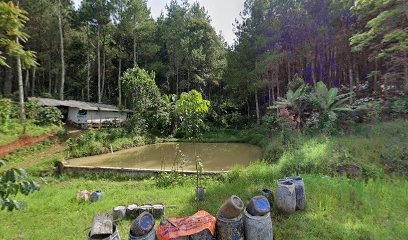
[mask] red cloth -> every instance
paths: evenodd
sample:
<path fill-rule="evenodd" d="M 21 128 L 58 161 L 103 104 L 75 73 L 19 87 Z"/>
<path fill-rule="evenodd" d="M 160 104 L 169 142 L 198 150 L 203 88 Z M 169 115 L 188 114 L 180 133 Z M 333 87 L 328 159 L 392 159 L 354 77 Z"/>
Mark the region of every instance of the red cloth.
<path fill-rule="evenodd" d="M 159 240 L 169 240 L 173 238 L 176 238 L 184 236 L 189 236 L 200 232 L 208 229 L 213 236 L 215 233 L 216 219 L 206 211 L 200 211 L 195 214 L 189 217 L 181 218 L 170 218 L 168 219 L 170 223 L 164 226 L 160 225 L 157 229 L 157 235 Z"/>

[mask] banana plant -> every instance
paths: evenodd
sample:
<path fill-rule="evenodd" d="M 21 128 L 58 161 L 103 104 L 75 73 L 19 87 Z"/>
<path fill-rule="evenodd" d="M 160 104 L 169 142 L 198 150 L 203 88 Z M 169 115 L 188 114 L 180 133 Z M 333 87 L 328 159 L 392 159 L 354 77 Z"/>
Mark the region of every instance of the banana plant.
<path fill-rule="evenodd" d="M 294 91 L 293 92 L 290 88 L 286 94 L 285 98 L 279 97 L 272 107 L 269 108 L 274 109 L 283 109 L 285 108 L 291 111 L 291 113 L 295 115 L 297 123 L 301 123 L 303 117 L 303 113 L 306 105 L 307 103 L 308 91 L 308 87 L 306 84 L 302 84 L 299 88 Z"/>
<path fill-rule="evenodd" d="M 348 105 L 346 101 L 349 101 L 353 93 L 339 94 L 338 88 L 332 88 L 329 90 L 326 85 L 322 82 L 318 82 L 316 86 L 315 92 L 313 93 L 311 97 L 314 104 L 317 107 L 321 114 L 327 114 L 331 120 L 336 120 L 339 112 L 353 111 Z"/>

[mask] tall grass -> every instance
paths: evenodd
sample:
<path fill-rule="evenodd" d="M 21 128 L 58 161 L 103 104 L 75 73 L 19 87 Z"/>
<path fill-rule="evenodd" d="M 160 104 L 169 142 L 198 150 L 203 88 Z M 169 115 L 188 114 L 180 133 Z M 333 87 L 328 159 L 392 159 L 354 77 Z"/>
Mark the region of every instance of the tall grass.
<path fill-rule="evenodd" d="M 19 123 L 19 119 L 10 119 L 7 124 L 0 125 L 0 146 L 8 144 L 18 139 L 18 137 L 22 135 L 23 131 L 23 125 Z M 49 133 L 49 132 L 54 129 L 59 128 L 53 125 L 45 126 L 39 126 L 33 123 L 33 121 L 27 120 L 26 127 L 26 132 L 25 134 L 29 136 L 39 136 L 43 134 Z"/>
<path fill-rule="evenodd" d="M 205 178 L 203 184 L 206 189 L 206 199 L 197 207 L 215 215 L 219 207 L 229 196 L 236 194 L 247 202 L 265 187 L 276 190 L 276 180 L 291 175 L 301 175 L 305 181 L 307 201 L 307 211 L 286 215 L 279 212 L 275 205 L 272 212 L 273 218 L 274 239 L 405 239 L 408 234 L 408 202 L 407 153 L 408 135 L 406 131 L 408 123 L 405 119 L 391 122 L 362 126 L 355 130 L 354 134 L 328 138 L 323 136 L 298 136 L 287 148 L 283 148 L 276 163 L 271 164 L 266 161 L 256 162 L 246 168 L 236 167 L 228 173 L 215 178 Z M 92 223 L 93 216 L 100 212 L 108 212 L 118 205 L 137 203 L 162 203 L 168 205 L 174 205 L 178 208 L 165 210 L 168 217 L 179 217 L 193 214 L 197 209 L 194 190 L 195 186 L 194 179 L 189 177 L 181 177 L 177 183 L 164 187 L 158 186 L 156 178 L 136 180 L 121 177 L 106 179 L 102 179 L 95 176 L 83 178 L 63 175 L 61 178 L 47 177 L 48 184 L 42 183 L 42 190 L 29 196 L 22 196 L 18 199 L 28 204 L 27 209 L 19 212 L 0 212 L 0 239 L 84 239 Z M 228 131 L 206 134 L 218 140 L 233 139 L 239 141 L 267 145 L 280 144 L 276 139 L 272 143 L 261 128 L 255 131 Z M 75 198 L 76 191 L 84 189 L 105 191 L 105 197 L 100 203 L 78 203 Z M 118 223 L 121 236 L 126 238 L 131 222 L 126 220 Z M 36 172 L 52 163 L 56 160 L 50 157 L 33 166 Z"/>
<path fill-rule="evenodd" d="M 408 221 L 406 214 L 408 207 L 406 200 L 408 192 L 408 181 L 404 179 L 385 179 L 371 180 L 367 182 L 340 177 L 333 178 L 321 175 L 307 175 L 302 175 L 305 179 L 308 206 L 306 211 L 288 215 L 281 214 L 275 207 L 273 211 L 274 237 L 279 239 L 403 239 L 408 233 L 407 225 Z M 48 185 L 43 184 L 41 191 L 30 196 L 20 198 L 29 204 L 26 210 L 19 212 L 0 212 L 0 236 L 4 239 L 81 239 L 86 237 L 86 228 L 91 226 L 93 216 L 97 213 L 111 211 L 114 206 L 133 203 L 163 203 L 167 205 L 174 205 L 178 208 L 165 210 L 168 217 L 179 217 L 193 214 L 196 210 L 196 206 L 194 198 L 194 181 L 188 181 L 183 185 L 164 188 L 156 188 L 153 180 L 131 181 L 91 180 L 81 178 L 69 179 L 50 180 Z M 275 191 L 275 184 L 277 179 L 283 176 L 271 166 L 259 163 L 253 165 L 246 169 L 236 169 L 219 180 L 207 180 L 205 184 L 206 189 L 206 200 L 200 203 L 199 209 L 203 209 L 215 215 L 220 205 L 232 194 L 237 194 L 247 203 L 252 196 L 259 194 L 262 187 L 268 187 Z M 78 203 L 75 198 L 75 192 L 81 189 L 95 190 L 100 189 L 105 192 L 105 197 L 101 202 L 93 203 Z M 122 237 L 126 238 L 131 222 L 126 220 L 119 223 L 119 230 Z"/>

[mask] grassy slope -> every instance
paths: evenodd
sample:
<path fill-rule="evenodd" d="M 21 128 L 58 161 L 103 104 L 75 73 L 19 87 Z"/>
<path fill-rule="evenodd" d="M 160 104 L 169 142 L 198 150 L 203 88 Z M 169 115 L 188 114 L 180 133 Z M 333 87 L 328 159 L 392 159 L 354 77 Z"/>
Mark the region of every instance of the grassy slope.
<path fill-rule="evenodd" d="M 274 210 L 274 239 L 400 239 L 408 235 L 408 218 L 406 214 L 408 210 L 408 204 L 406 200 L 408 193 L 408 181 L 395 179 L 364 182 L 342 178 L 333 178 L 316 175 L 305 175 L 305 183 L 307 188 L 308 208 L 306 212 L 298 212 L 289 216 L 281 215 L 278 211 Z M 168 209 L 167 216 L 182 216 L 191 214 L 195 212 L 193 184 L 188 184 L 165 189 L 156 187 L 152 181 L 121 181 L 73 179 L 43 185 L 43 189 L 39 192 L 20 199 L 29 203 L 29 207 L 21 212 L 0 212 L 0 236 L 5 239 L 83 239 L 87 233 L 83 230 L 91 225 L 93 216 L 97 213 L 103 211 L 109 211 L 116 205 L 134 203 L 160 202 L 170 205 L 176 205 L 178 209 Z M 228 181 L 222 182 L 215 181 L 207 182 L 207 188 L 206 201 L 200 204 L 200 209 L 204 209 L 215 215 L 219 206 L 232 194 L 237 194 L 246 202 L 264 186 L 270 186 L 274 187 L 276 179 L 266 166 L 256 165 Z M 75 194 L 78 189 L 103 189 L 106 195 L 104 200 L 94 204 L 76 202 Z M 127 233 L 130 225 L 130 221 L 122 221 L 120 225 L 120 232 L 124 237 Z"/>
<path fill-rule="evenodd" d="M 408 236 L 408 203 L 405 198 L 408 194 L 408 178 L 399 172 L 390 175 L 378 174 L 367 174 L 366 169 L 370 169 L 376 173 L 387 172 L 387 167 L 383 166 L 379 156 L 386 152 L 388 143 L 408 142 L 406 133 L 407 121 L 397 121 L 363 129 L 354 136 L 332 138 L 328 141 L 324 138 L 314 138 L 302 139 L 302 144 L 284 153 L 276 165 L 267 165 L 259 162 L 245 169 L 237 169 L 216 180 L 207 179 L 205 183 L 206 191 L 206 200 L 200 204 L 200 209 L 206 210 L 215 215 L 219 206 L 232 194 L 237 194 L 246 202 L 266 186 L 275 189 L 276 180 L 290 173 L 299 173 L 304 177 L 307 191 L 308 207 L 305 212 L 298 212 L 288 216 L 280 214 L 275 208 L 273 212 L 274 234 L 275 239 L 402 239 Z M 59 180 L 49 176 L 49 185 L 42 183 L 42 191 L 29 196 L 20 196 L 19 199 L 28 203 L 28 208 L 20 212 L 0 212 L 0 239 L 83 239 L 86 234 L 85 228 L 89 227 L 95 214 L 102 211 L 110 211 L 114 206 L 122 204 L 157 202 L 178 206 L 167 211 L 167 216 L 180 216 L 191 215 L 196 209 L 194 198 L 194 180 L 186 179 L 184 184 L 167 188 L 158 188 L 154 179 L 138 181 L 120 181 L 101 179 L 70 178 L 65 176 Z M 44 150 L 34 150 L 31 158 L 27 156 L 24 161 L 18 161 L 15 166 L 25 166 L 28 161 L 34 174 L 54 162 L 56 158 L 62 157 L 64 153 L 58 152 L 52 156 L 43 156 L 45 151 L 49 151 L 54 146 L 46 146 Z M 362 164 L 361 172 L 354 180 L 341 176 L 330 177 L 323 175 L 342 162 L 358 161 Z M 76 203 L 75 194 L 78 189 L 102 189 L 106 195 L 103 201 L 96 203 Z M 119 225 L 120 234 L 126 238 L 131 221 L 122 221 Z"/>
<path fill-rule="evenodd" d="M 23 126 L 16 119 L 12 119 L 7 125 L 8 126 L 0 126 L 0 146 L 5 145 L 14 141 L 18 139 L 18 137 L 22 135 L 21 134 L 23 130 Z M 38 136 L 43 134 L 48 133 L 53 129 L 57 127 L 53 126 L 38 126 L 29 121 L 28 120 L 26 127 L 26 135 L 31 136 Z"/>

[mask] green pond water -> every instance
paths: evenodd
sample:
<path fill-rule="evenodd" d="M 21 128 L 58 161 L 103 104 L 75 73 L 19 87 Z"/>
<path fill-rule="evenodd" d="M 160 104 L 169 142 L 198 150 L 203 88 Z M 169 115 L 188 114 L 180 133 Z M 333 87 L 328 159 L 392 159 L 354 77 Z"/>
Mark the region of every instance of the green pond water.
<path fill-rule="evenodd" d="M 68 165 L 75 166 L 113 167 L 142 169 L 159 170 L 171 170 L 177 156 L 178 149 L 184 154 L 187 161 L 183 170 L 195 170 L 194 151 L 199 156 L 203 163 L 204 171 L 226 171 L 237 165 L 247 166 L 251 163 L 261 158 L 261 149 L 257 146 L 240 143 L 163 143 L 143 146 L 129 149 L 107 154 L 68 160 Z"/>

